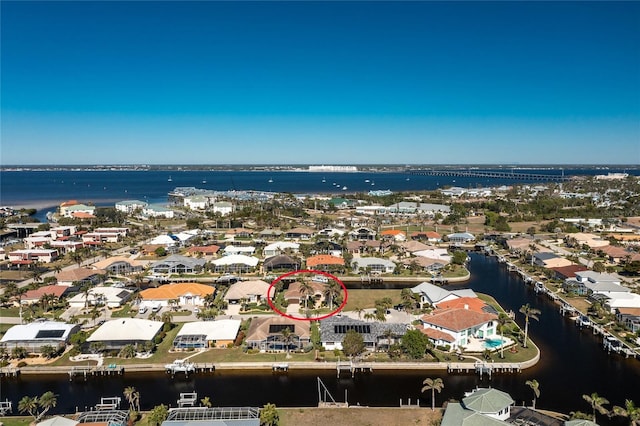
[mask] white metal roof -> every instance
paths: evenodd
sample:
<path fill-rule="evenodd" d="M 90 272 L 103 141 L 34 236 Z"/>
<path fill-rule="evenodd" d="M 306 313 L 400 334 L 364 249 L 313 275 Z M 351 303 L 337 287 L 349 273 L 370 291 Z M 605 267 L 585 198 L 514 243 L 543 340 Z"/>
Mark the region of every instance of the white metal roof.
<path fill-rule="evenodd" d="M 42 339 L 66 341 L 70 333 L 77 325 L 53 321 L 35 321 L 28 324 L 18 325 L 13 326 L 5 333 L 0 342 L 23 341 Z M 62 335 L 51 336 L 50 332 L 60 331 Z M 48 335 L 46 336 L 38 336 L 40 332 Z"/>
<path fill-rule="evenodd" d="M 101 325 L 87 340 L 88 342 L 99 341 L 110 341 L 137 340 L 144 341 L 153 339 L 155 335 L 159 332 L 163 325 L 162 321 L 153 321 L 145 319 L 131 318 L 119 318 L 117 319 L 108 321 Z"/>
<path fill-rule="evenodd" d="M 232 340 L 236 338 L 241 324 L 241 320 L 229 319 L 220 319 L 222 320 L 210 321 L 202 321 L 185 323 L 177 335 L 178 337 L 192 335 L 206 335 L 206 340 Z"/>
<path fill-rule="evenodd" d="M 245 264 L 249 266 L 254 267 L 258 264 L 259 260 L 257 257 L 249 256 L 238 254 L 231 254 L 215 260 L 212 263 L 217 266 L 231 265 L 236 264 Z"/>

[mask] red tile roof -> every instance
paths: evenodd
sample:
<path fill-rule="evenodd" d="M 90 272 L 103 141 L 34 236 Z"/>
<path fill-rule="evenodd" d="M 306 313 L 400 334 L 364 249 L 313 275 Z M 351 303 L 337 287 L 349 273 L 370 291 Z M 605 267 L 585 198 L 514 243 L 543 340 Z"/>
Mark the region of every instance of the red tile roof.
<path fill-rule="evenodd" d="M 442 310 L 451 309 L 468 309 L 480 313 L 484 313 L 483 308 L 487 306 L 481 299 L 474 297 L 462 297 L 451 300 L 443 302 L 437 304 L 437 308 Z"/>
<path fill-rule="evenodd" d="M 29 300 L 40 299 L 43 295 L 48 294 L 53 295 L 57 297 L 61 297 L 65 291 L 69 290 L 69 287 L 65 286 L 55 285 L 47 285 L 34 290 L 30 290 L 25 293 L 22 297 L 23 300 Z"/>
<path fill-rule="evenodd" d="M 420 331 L 426 335 L 430 338 L 436 340 L 441 340 L 453 343 L 456 339 L 451 335 L 445 332 L 431 328 L 416 327 L 421 330 Z"/>
<path fill-rule="evenodd" d="M 313 256 L 308 258 L 306 262 L 308 267 L 314 267 L 320 265 L 339 265 L 344 266 L 344 259 L 336 256 L 321 254 L 323 255 L 319 255 Z"/>
<path fill-rule="evenodd" d="M 489 321 L 497 319 L 497 316 L 493 314 L 483 313 L 476 312 L 468 309 L 450 309 L 443 311 L 436 311 L 429 315 L 425 315 L 421 318 L 424 323 L 455 331 L 462 331 L 477 326 L 481 325 Z"/>
<path fill-rule="evenodd" d="M 403 231 L 399 230 L 385 230 L 380 233 L 382 235 L 398 236 L 396 235 L 405 235 L 405 233 Z"/>

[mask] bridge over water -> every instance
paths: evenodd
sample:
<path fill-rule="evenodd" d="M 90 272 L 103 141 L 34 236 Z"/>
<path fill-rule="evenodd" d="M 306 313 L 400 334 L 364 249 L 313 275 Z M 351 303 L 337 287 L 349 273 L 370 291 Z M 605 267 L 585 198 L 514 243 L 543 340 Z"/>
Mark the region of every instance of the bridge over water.
<path fill-rule="evenodd" d="M 423 169 L 408 169 L 407 173 L 415 175 L 441 176 L 454 177 L 492 178 L 499 179 L 525 180 L 530 181 L 567 181 L 571 178 L 563 174 L 560 175 L 535 173 L 525 173 L 509 171 L 474 170 L 457 170 L 453 169 L 449 170 Z"/>

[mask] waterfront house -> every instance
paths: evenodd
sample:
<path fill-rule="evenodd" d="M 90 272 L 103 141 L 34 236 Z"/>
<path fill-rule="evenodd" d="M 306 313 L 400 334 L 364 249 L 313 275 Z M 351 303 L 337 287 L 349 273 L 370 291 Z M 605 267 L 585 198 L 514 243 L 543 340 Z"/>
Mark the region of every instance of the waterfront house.
<path fill-rule="evenodd" d="M 281 271 L 290 270 L 299 270 L 301 263 L 300 261 L 292 257 L 287 255 L 282 254 L 278 255 L 272 256 L 264 260 L 263 267 L 265 271 L 272 271 L 277 270 Z"/>
<path fill-rule="evenodd" d="M 393 273 L 396 267 L 396 264 L 388 259 L 372 257 L 361 257 L 357 258 L 354 258 L 352 262 L 352 270 L 356 273 L 362 271 L 377 273 L 382 274 L 386 274 Z"/>
<path fill-rule="evenodd" d="M 442 270 L 447 264 L 447 262 L 440 260 L 432 259 L 424 257 L 417 256 L 403 259 L 402 263 L 404 267 L 410 269 L 416 266 L 424 272 L 434 274 Z"/>
<path fill-rule="evenodd" d="M 472 339 L 483 339 L 490 338 L 496 335 L 496 323 L 497 315 L 489 313 L 479 312 L 466 308 L 456 309 L 437 310 L 430 314 L 424 315 L 421 318 L 424 333 L 429 337 L 429 329 L 431 329 L 450 334 L 454 339 L 450 346 L 452 350 L 465 347 L 470 344 Z"/>
<path fill-rule="evenodd" d="M 250 280 L 246 281 L 240 281 L 231 285 L 224 297 L 224 300 L 231 304 L 235 304 L 239 303 L 243 300 L 245 300 L 249 303 L 258 303 L 265 302 L 270 285 L 266 282 L 261 280 Z"/>
<path fill-rule="evenodd" d="M 178 255 L 172 255 L 159 261 L 155 262 L 150 265 L 150 270 L 153 275 L 191 274 L 195 274 L 201 272 L 206 262 L 204 259 L 200 259 Z"/>
<path fill-rule="evenodd" d="M 124 256 L 116 256 L 115 257 L 111 257 L 99 261 L 93 264 L 93 268 L 96 270 L 103 270 L 115 275 L 126 275 L 141 272 L 144 268 L 144 263 Z"/>
<path fill-rule="evenodd" d="M 470 297 L 475 298 L 478 296 L 470 289 L 463 289 L 451 291 L 427 282 L 423 282 L 412 288 L 411 291 L 415 294 L 419 295 L 421 306 L 426 305 L 436 306 L 438 303 L 463 297 Z"/>
<path fill-rule="evenodd" d="M 98 286 L 90 289 L 87 295 L 83 292 L 82 292 L 72 297 L 68 301 L 70 307 L 81 308 L 87 306 L 106 306 L 110 308 L 116 308 L 120 307 L 130 299 L 132 295 L 132 291 L 122 288 L 116 287 Z"/>
<path fill-rule="evenodd" d="M 156 288 L 149 288 L 141 291 L 140 294 L 142 306 L 168 306 L 172 300 L 176 300 L 179 306 L 203 306 L 206 297 L 215 294 L 215 288 L 209 285 L 194 283 L 175 283 L 162 285 Z"/>
<path fill-rule="evenodd" d="M 60 215 L 67 218 L 95 218 L 95 211 L 96 207 L 78 203 L 78 204 L 71 205 L 67 206 L 63 209 L 61 204 Z"/>
<path fill-rule="evenodd" d="M 145 319 L 133 318 L 120 318 L 107 321 L 103 324 L 86 339 L 87 343 L 103 343 L 106 350 L 120 350 L 125 346 L 130 344 L 135 346 L 139 344 L 143 345 L 148 342 L 152 342 L 162 329 L 164 324 L 160 321 L 153 321 Z"/>
<path fill-rule="evenodd" d="M 474 425 L 495 426 L 512 424 L 505 421 L 511 417 L 511 409 L 515 402 L 508 393 L 503 392 L 493 388 L 479 388 L 471 392 L 466 394 L 460 403 L 450 402 L 447 405 L 441 422 L 441 426 L 470 426 Z M 512 423 L 515 424 L 529 424 L 527 423 Z M 535 424 L 544 424 L 536 422 Z"/>
<path fill-rule="evenodd" d="M 640 329 L 640 307 L 630 308 L 621 307 L 615 309 L 616 319 L 626 327 L 630 329 L 632 333 L 637 333 Z"/>
<path fill-rule="evenodd" d="M 386 239 L 397 242 L 401 242 L 406 241 L 406 233 L 400 230 L 385 230 L 381 232 L 380 231 L 381 238 Z"/>
<path fill-rule="evenodd" d="M 451 262 L 451 256 L 446 249 L 442 248 L 431 247 L 429 249 L 412 252 L 413 256 L 423 257 L 436 260 L 443 262 L 447 264 Z"/>
<path fill-rule="evenodd" d="M 123 200 L 115 203 L 115 209 L 124 213 L 128 214 L 132 214 L 137 211 L 142 211 L 148 204 L 147 202 L 138 200 Z"/>
<path fill-rule="evenodd" d="M 434 231 L 420 231 L 411 233 L 409 237 L 413 240 L 421 241 L 425 241 L 433 243 L 440 242 L 442 239 L 442 235 Z"/>
<path fill-rule="evenodd" d="M 195 196 L 185 197 L 183 200 L 184 207 L 185 207 L 191 210 L 198 210 L 205 211 L 209 206 L 210 201 L 209 197 L 202 195 L 193 195 Z"/>
<path fill-rule="evenodd" d="M 473 234 L 466 232 L 462 233 L 454 233 L 447 235 L 448 241 L 453 244 L 465 244 L 471 242 L 475 240 L 475 236 Z"/>
<path fill-rule="evenodd" d="M 215 272 L 232 273 L 244 273 L 252 271 L 256 267 L 259 262 L 259 258 L 252 256 L 248 256 L 240 254 L 224 256 L 211 262 L 214 266 Z"/>
<path fill-rule="evenodd" d="M 63 270 L 55 275 L 58 285 L 70 287 L 73 286 L 81 286 L 85 284 L 88 284 L 93 286 L 103 282 L 107 274 L 107 271 L 100 269 L 90 269 L 82 267 Z"/>
<path fill-rule="evenodd" d="M 344 271 L 345 263 L 343 258 L 330 255 L 322 254 L 307 258 L 306 262 L 307 268 L 311 269 L 315 269 L 323 271 Z"/>
<path fill-rule="evenodd" d="M 549 268 L 555 272 L 555 278 L 561 280 L 566 280 L 571 278 L 575 278 L 575 272 L 588 271 L 588 268 L 583 265 L 571 264 L 571 265 L 559 267 L 555 267 Z"/>
<path fill-rule="evenodd" d="M 185 323 L 176 336 L 172 345 L 174 349 L 184 349 L 221 348 L 225 348 L 233 344 L 238 334 L 241 324 L 241 320 L 237 319 L 221 319 L 213 321 L 198 321 Z"/>
<path fill-rule="evenodd" d="M 46 420 L 36 423 L 35 426 L 77 426 L 80 422 L 65 417 L 59 416 L 54 416 Z"/>
<path fill-rule="evenodd" d="M 573 265 L 573 262 L 552 252 L 537 252 L 532 254 L 532 260 L 533 264 L 546 268 L 563 267 Z"/>
<path fill-rule="evenodd" d="M 80 328 L 80 324 L 69 324 L 55 321 L 37 320 L 28 324 L 15 325 L 8 329 L 6 333 L 1 337 L 0 342 L 10 353 L 13 348 L 18 347 L 22 347 L 31 353 L 39 353 L 42 347 L 47 345 L 52 346 L 57 349 L 63 349 L 68 342 L 71 335 L 77 332 Z"/>
<path fill-rule="evenodd" d="M 277 317 L 255 318 L 251 321 L 245 341 L 248 348 L 263 351 L 275 352 L 294 351 L 300 351 L 306 346 L 310 344 L 311 335 L 310 328 L 310 322 L 306 321 L 298 321 L 278 315 Z M 291 335 L 288 345 L 284 338 L 282 333 L 284 329 L 288 329 Z"/>
<path fill-rule="evenodd" d="M 374 351 L 384 348 L 400 340 L 407 330 L 407 324 L 395 323 L 367 322 L 340 315 L 335 315 L 320 321 L 321 344 L 327 350 L 342 349 L 342 343 L 348 331 L 353 330 L 362 335 L 367 350 Z"/>

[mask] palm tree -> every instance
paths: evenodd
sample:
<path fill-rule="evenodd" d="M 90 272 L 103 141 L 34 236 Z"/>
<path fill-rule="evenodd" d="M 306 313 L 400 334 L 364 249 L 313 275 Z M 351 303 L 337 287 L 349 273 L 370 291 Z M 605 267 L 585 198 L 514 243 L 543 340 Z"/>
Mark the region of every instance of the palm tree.
<path fill-rule="evenodd" d="M 538 315 L 540 315 L 541 311 L 535 308 L 532 308 L 528 303 L 522 306 L 519 311 L 525 316 L 525 333 L 523 347 L 527 348 L 528 333 L 529 319 L 531 318 L 539 321 Z"/>
<path fill-rule="evenodd" d="M 629 422 L 629 426 L 636 426 L 640 425 L 640 407 L 636 407 L 632 400 L 627 399 L 625 402 L 625 407 L 615 406 L 611 409 L 614 416 L 618 416 L 628 418 Z"/>
<path fill-rule="evenodd" d="M 27 413 L 35 418 L 37 417 L 38 397 L 33 397 L 25 396 L 18 402 L 18 411 L 21 413 Z"/>
<path fill-rule="evenodd" d="M 364 314 L 364 318 L 366 322 L 367 321 L 376 319 L 376 314 L 372 312 L 367 312 Z"/>
<path fill-rule="evenodd" d="M 421 390 L 421 394 L 431 389 L 432 395 L 432 411 L 436 410 L 435 409 L 435 391 L 439 392 L 444 388 L 444 384 L 441 378 L 432 379 L 427 377 L 423 382 L 423 386 Z"/>
<path fill-rule="evenodd" d="M 209 397 L 208 396 L 203 398 L 200 401 L 202 405 L 202 406 L 210 408 L 212 405 L 212 404 Z"/>
<path fill-rule="evenodd" d="M 165 324 L 171 324 L 173 319 L 173 315 L 170 311 L 166 311 L 162 313 L 161 317 L 161 321 Z"/>
<path fill-rule="evenodd" d="M 57 403 L 57 395 L 50 391 L 46 391 L 38 400 L 38 404 L 42 410 L 39 414 L 35 421 L 37 421 L 43 417 L 50 409 L 56 407 Z"/>
<path fill-rule="evenodd" d="M 136 408 L 136 402 L 139 401 L 139 393 L 133 386 L 129 386 L 124 389 L 123 393 L 128 402 L 130 407 L 130 411 L 134 411 Z M 139 411 L 139 407 L 138 405 L 138 410 L 136 411 Z"/>
<path fill-rule="evenodd" d="M 501 337 L 500 356 L 501 359 L 504 359 L 504 334 L 503 336 L 505 326 L 509 323 L 510 320 L 508 316 L 503 312 L 502 311 L 499 315 L 497 320 L 498 328 Z"/>
<path fill-rule="evenodd" d="M 358 315 L 358 319 L 361 319 L 363 312 L 364 314 L 364 309 L 358 306 L 357 305 L 354 309 L 354 312 Z"/>
<path fill-rule="evenodd" d="M 406 311 L 408 307 L 413 307 L 415 303 L 414 293 L 408 288 L 403 288 L 401 291 L 401 298 L 403 306 L 405 310 Z"/>
<path fill-rule="evenodd" d="M 584 394 L 583 399 L 588 402 L 591 406 L 593 411 L 593 421 L 596 422 L 596 410 L 604 415 L 608 414 L 608 410 L 603 406 L 610 403 L 606 398 L 600 396 L 596 393 L 592 393 L 591 395 Z"/>
<path fill-rule="evenodd" d="M 313 293 L 313 289 L 312 285 L 308 282 L 305 281 L 300 284 L 300 290 L 301 294 L 304 298 L 305 303 L 304 306 L 306 308 L 308 307 L 307 304 L 309 296 Z"/>
<path fill-rule="evenodd" d="M 533 380 L 528 380 L 524 383 L 531 388 L 534 394 L 533 402 L 532 407 L 535 411 L 536 399 L 540 397 L 540 395 L 539 382 L 535 379 L 531 379 Z"/>
<path fill-rule="evenodd" d="M 325 299 L 329 299 L 329 308 L 333 311 L 333 303 L 334 299 L 341 295 L 342 292 L 340 284 L 333 280 L 332 279 L 325 289 L 324 292 Z"/>
<path fill-rule="evenodd" d="M 289 348 L 294 336 L 290 328 L 286 327 L 282 329 L 281 333 L 283 345 L 285 346 L 285 348 L 287 359 L 289 356 Z"/>

